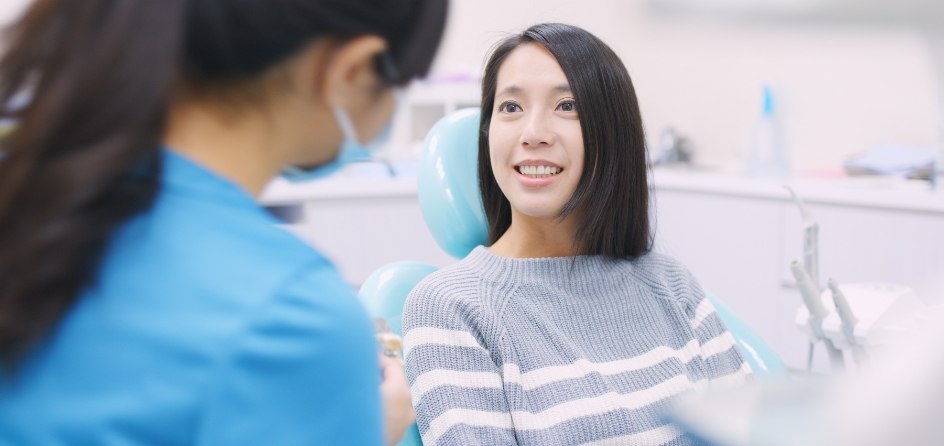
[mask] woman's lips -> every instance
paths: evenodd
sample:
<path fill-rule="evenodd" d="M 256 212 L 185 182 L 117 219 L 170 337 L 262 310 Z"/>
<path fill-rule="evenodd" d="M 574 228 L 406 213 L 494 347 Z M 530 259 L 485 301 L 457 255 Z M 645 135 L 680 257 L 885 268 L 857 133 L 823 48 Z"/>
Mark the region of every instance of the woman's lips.
<path fill-rule="evenodd" d="M 514 169 L 520 182 L 527 187 L 543 187 L 553 183 L 564 169 L 551 163 L 535 161 L 530 161 L 515 165 Z"/>

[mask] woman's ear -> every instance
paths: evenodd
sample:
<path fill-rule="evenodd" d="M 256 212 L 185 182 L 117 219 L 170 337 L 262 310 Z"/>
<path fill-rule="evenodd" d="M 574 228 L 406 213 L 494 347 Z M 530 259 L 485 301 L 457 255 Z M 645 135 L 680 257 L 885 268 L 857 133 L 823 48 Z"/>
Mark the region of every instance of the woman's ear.
<path fill-rule="evenodd" d="M 323 71 L 323 80 L 319 86 L 321 95 L 330 106 L 348 106 L 351 98 L 363 93 L 364 89 L 375 87 L 379 80 L 379 75 L 376 71 L 374 62 L 377 56 L 387 49 L 386 41 L 377 35 L 367 35 L 352 39 L 336 46 L 326 59 Z"/>

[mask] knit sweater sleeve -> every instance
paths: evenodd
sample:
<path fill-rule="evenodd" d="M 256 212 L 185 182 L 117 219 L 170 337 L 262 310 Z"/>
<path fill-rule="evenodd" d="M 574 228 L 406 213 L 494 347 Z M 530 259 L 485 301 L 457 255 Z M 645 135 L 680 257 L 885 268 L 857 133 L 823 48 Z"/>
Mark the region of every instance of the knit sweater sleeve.
<path fill-rule="evenodd" d="M 425 445 L 517 445 L 510 410 L 504 392 L 500 354 L 496 353 L 499 335 L 489 322 L 481 303 L 481 287 L 473 280 L 454 275 L 436 273 L 420 283 L 413 291 L 405 304 L 403 317 L 406 372 L 410 382 L 417 423 Z"/>
<path fill-rule="evenodd" d="M 671 291 L 680 301 L 700 347 L 706 378 L 712 386 L 730 386 L 744 383 L 752 373 L 749 366 L 738 349 L 735 339 L 721 320 L 710 300 L 690 271 L 680 263 L 672 261 L 671 267 L 667 269 L 668 281 Z"/>

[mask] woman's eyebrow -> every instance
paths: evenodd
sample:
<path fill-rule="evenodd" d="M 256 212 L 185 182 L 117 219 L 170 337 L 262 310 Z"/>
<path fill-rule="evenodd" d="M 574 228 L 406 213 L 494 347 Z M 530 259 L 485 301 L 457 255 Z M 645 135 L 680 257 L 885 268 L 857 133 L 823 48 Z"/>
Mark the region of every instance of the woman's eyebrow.
<path fill-rule="evenodd" d="M 568 84 L 560 84 L 551 90 L 555 93 L 572 93 L 572 90 Z"/>
<path fill-rule="evenodd" d="M 500 90 L 495 96 L 512 95 L 520 94 L 524 91 L 522 88 L 516 85 L 510 85 Z M 559 84 L 551 89 L 551 92 L 555 94 L 568 93 L 572 93 L 572 90 L 568 84 Z"/>
<path fill-rule="evenodd" d="M 515 85 L 511 85 L 504 88 L 497 93 L 496 96 L 521 94 L 524 90 L 520 87 Z"/>

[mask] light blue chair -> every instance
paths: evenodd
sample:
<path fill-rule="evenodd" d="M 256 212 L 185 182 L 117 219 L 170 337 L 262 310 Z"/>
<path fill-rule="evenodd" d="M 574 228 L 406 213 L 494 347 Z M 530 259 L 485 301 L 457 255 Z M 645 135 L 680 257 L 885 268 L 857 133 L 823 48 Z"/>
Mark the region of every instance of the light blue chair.
<path fill-rule="evenodd" d="M 425 140 L 417 178 L 420 204 L 426 224 L 439 246 L 455 259 L 462 259 L 475 247 L 485 243 L 487 236 L 487 225 L 478 187 L 477 170 L 478 130 L 480 114 L 478 109 L 463 109 L 455 112 L 441 119 L 431 130 Z M 392 332 L 402 336 L 402 309 L 409 292 L 427 275 L 438 268 L 426 264 L 415 262 L 396 262 L 379 268 L 362 285 L 359 295 L 372 317 L 384 318 Z M 787 370 L 773 350 L 751 329 L 716 298 L 709 296 L 717 312 L 736 340 L 738 347 L 758 378 L 787 375 Z M 417 446 L 422 444 L 415 424 L 399 446 Z"/>

